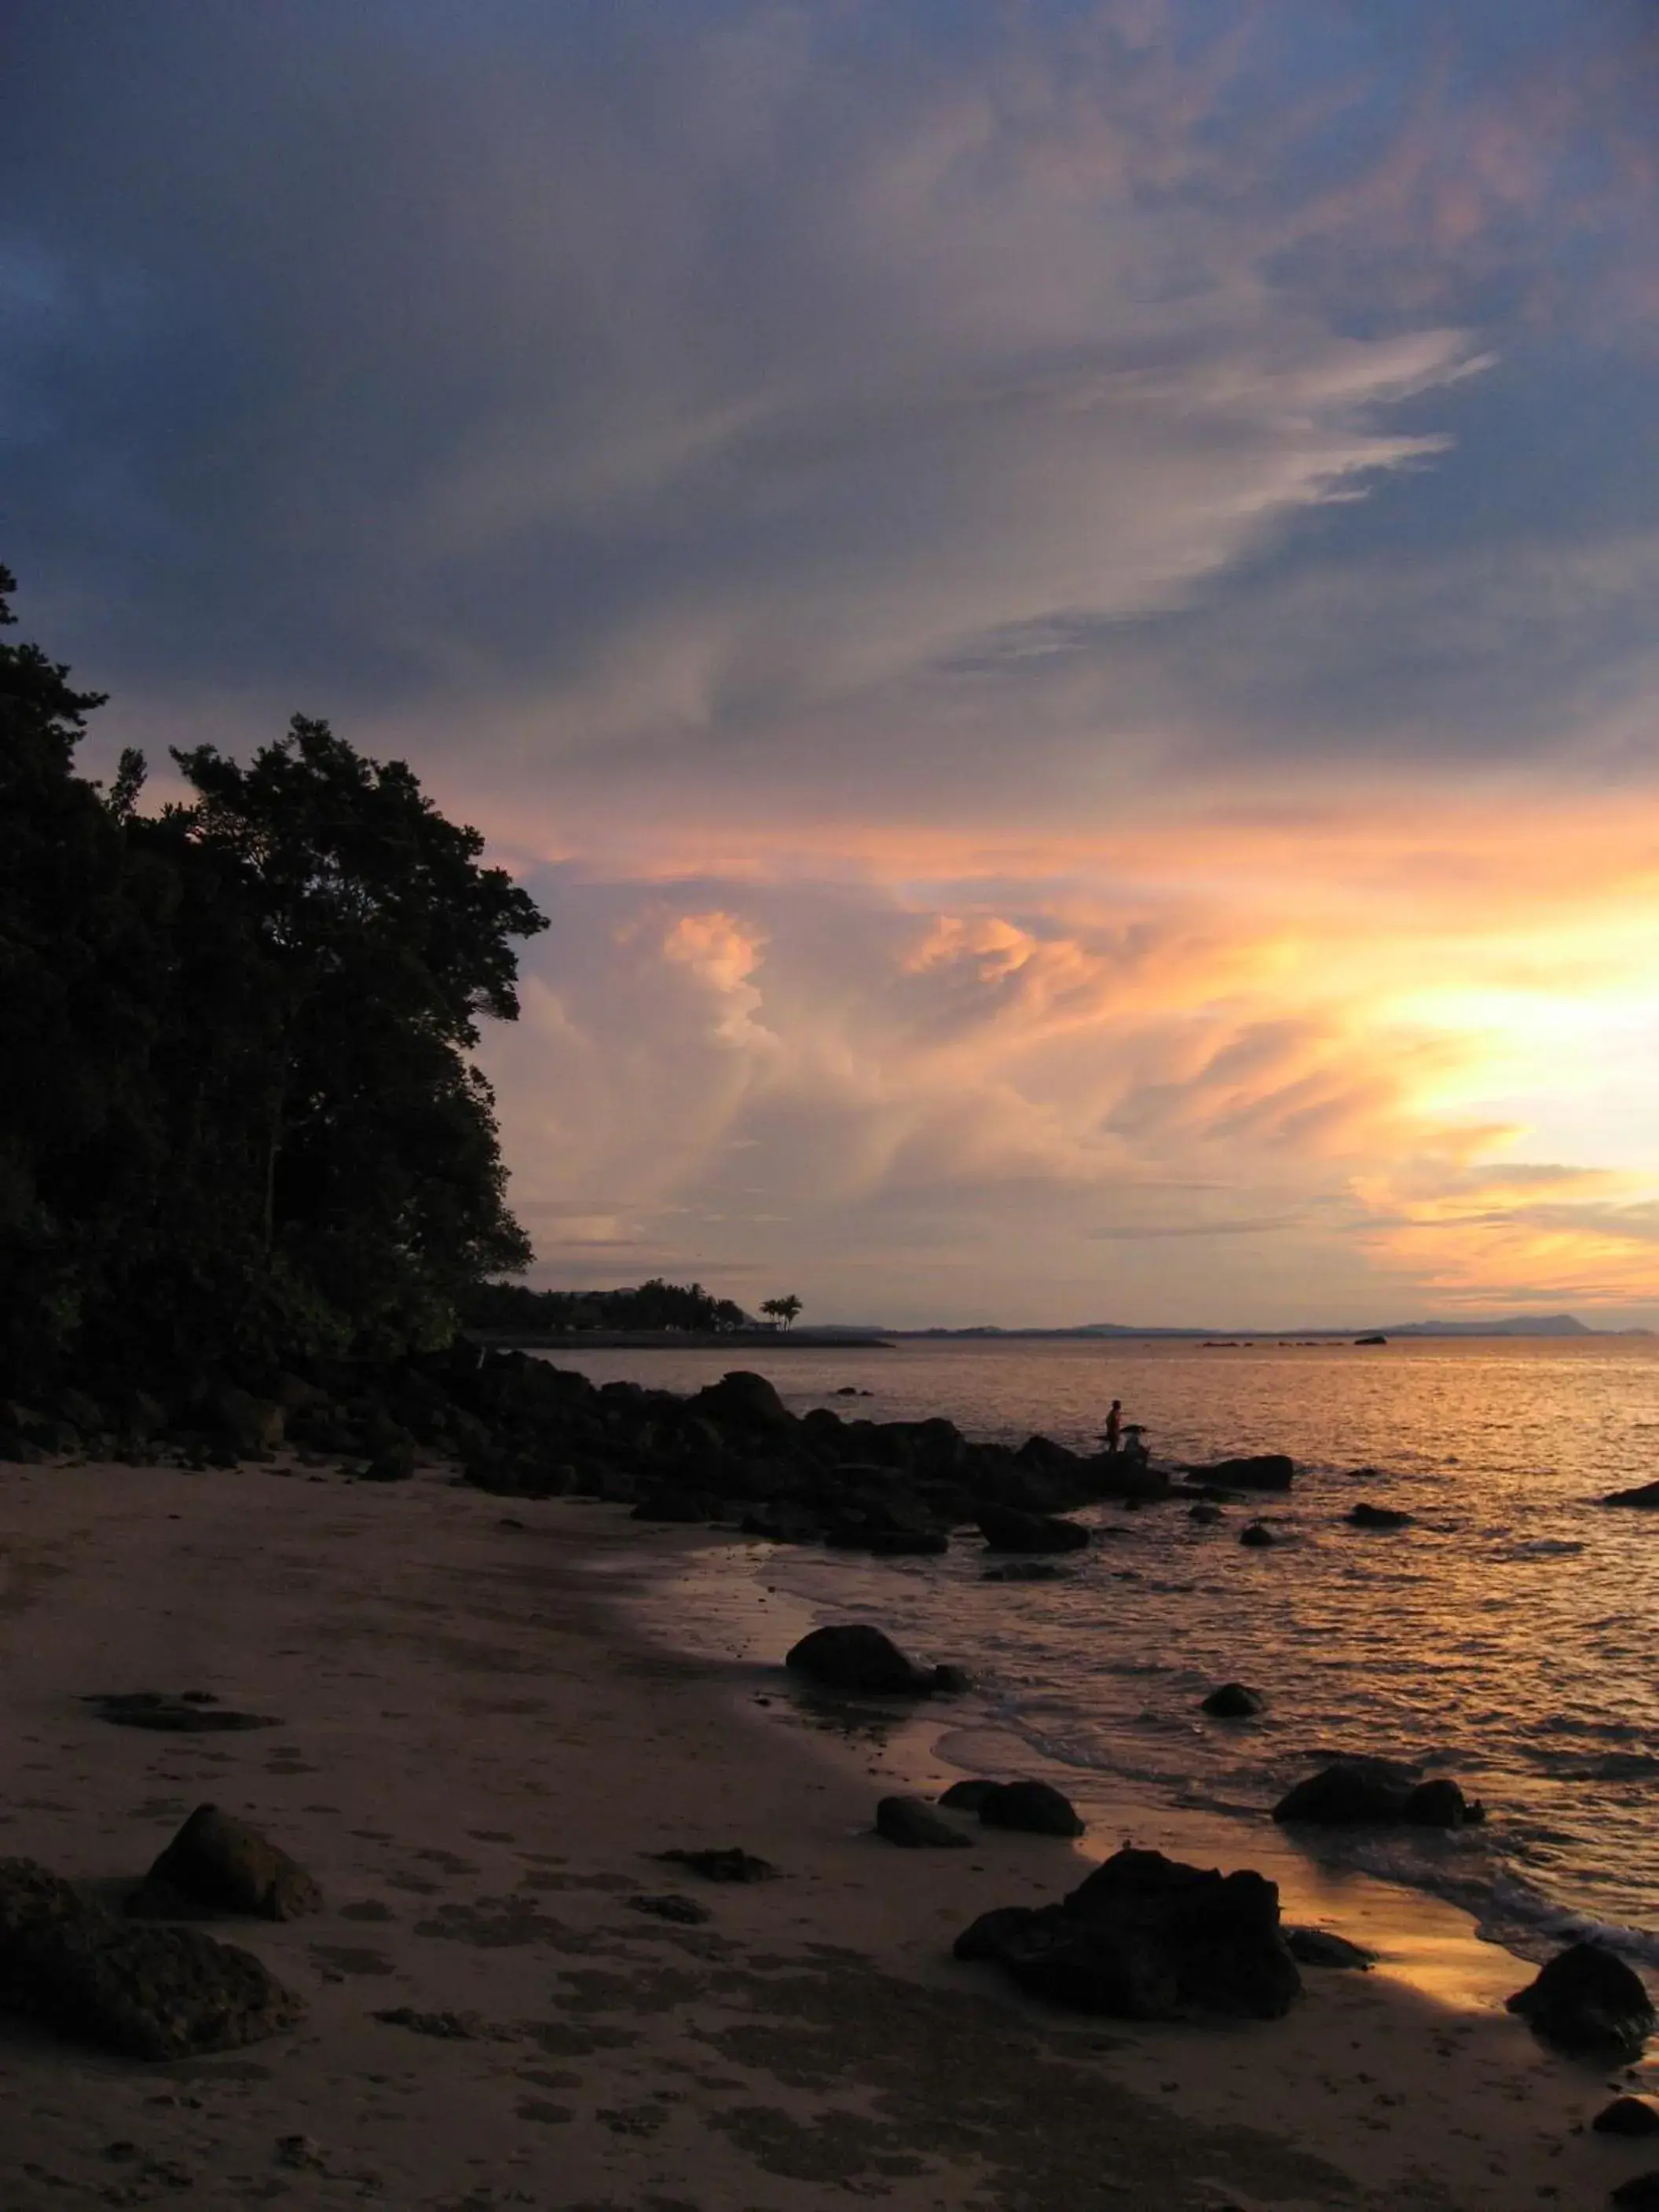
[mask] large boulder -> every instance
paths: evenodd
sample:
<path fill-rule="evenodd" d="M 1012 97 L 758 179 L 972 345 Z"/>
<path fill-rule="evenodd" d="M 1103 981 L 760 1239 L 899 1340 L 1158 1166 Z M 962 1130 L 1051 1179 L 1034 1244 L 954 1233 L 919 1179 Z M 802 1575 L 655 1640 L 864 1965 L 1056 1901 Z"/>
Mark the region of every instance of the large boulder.
<path fill-rule="evenodd" d="M 988 1547 L 994 1551 L 1023 1553 L 1057 1553 L 1087 1547 L 1090 1533 L 1079 1523 L 1063 1518 L 1023 1510 L 1011 1506 L 988 1504 L 981 1508 L 976 1517 Z"/>
<path fill-rule="evenodd" d="M 1173 1862 L 1158 1853 L 1125 1847 L 1056 1906 L 1004 1908 L 981 1916 L 957 1940 L 956 1957 L 995 1962 L 1025 1991 L 1081 2011 L 1144 2020 L 1180 2019 L 1206 2013 L 1247 2018 L 1281 2017 L 1301 1991 L 1300 1975 L 1280 1930 L 1277 1886 L 1251 1870 L 1225 1875 Z"/>
<path fill-rule="evenodd" d="M 929 1693 L 935 1686 L 933 1674 L 912 1662 L 882 1631 L 865 1624 L 836 1624 L 814 1630 L 792 1647 L 786 1656 L 785 1667 L 823 1688 L 857 1695 L 919 1695 Z"/>
<path fill-rule="evenodd" d="M 1384 1759 L 1353 1759 L 1339 1760 L 1294 1786 L 1273 1808 L 1273 1818 L 1277 1823 L 1344 1826 L 1389 1823 L 1449 1827 L 1478 1824 L 1485 1819 L 1484 1807 L 1465 1797 L 1458 1784 L 1446 1777 L 1419 1781 L 1412 1770 Z"/>
<path fill-rule="evenodd" d="M 1598 1501 L 1604 1505 L 1659 1510 L 1659 1480 L 1644 1485 L 1621 1490 L 1605 1495 Z"/>
<path fill-rule="evenodd" d="M 1588 1940 L 1571 1944 L 1547 1963 L 1532 1983 L 1507 1999 L 1507 2008 L 1525 2017 L 1537 2036 L 1569 2051 L 1593 2057 L 1637 2057 L 1656 2025 L 1655 2008 L 1639 1976 L 1611 1950 Z"/>
<path fill-rule="evenodd" d="M 1235 1488 L 1284 1492 L 1291 1489 L 1294 1474 L 1294 1462 L 1284 1454 L 1264 1454 L 1225 1459 L 1206 1467 L 1188 1467 L 1188 1474 L 1208 1485 Z"/>
<path fill-rule="evenodd" d="M 142 1884 L 127 1903 L 130 1914 L 155 1918 L 185 1917 L 198 1907 L 250 1915 L 283 1923 L 318 1909 L 323 1901 L 318 1885 L 307 1871 L 252 1825 L 225 1814 L 212 1803 L 198 1806 L 150 1868 Z"/>
<path fill-rule="evenodd" d="M 770 1382 L 760 1376 L 746 1370 L 732 1370 L 695 1395 L 687 1401 L 687 1413 L 712 1423 L 717 1430 L 781 1432 L 798 1425 Z"/>
<path fill-rule="evenodd" d="M 290 2029 L 301 2016 L 302 2006 L 252 1954 L 190 1928 L 133 1925 L 82 1896 L 73 1887 L 29 1860 L 0 1860 L 0 2007 L 108 2050 L 143 2059 L 173 2059 L 238 2047 Z"/>

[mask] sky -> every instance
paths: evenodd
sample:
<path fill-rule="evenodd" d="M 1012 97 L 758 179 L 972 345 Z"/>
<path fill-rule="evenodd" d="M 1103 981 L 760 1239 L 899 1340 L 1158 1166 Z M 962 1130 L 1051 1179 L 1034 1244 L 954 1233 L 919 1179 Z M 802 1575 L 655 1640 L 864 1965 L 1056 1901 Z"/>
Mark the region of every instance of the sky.
<path fill-rule="evenodd" d="M 696 1279 L 746 1305 L 793 1290 L 812 1321 L 1293 1327 L 1567 1310 L 1601 1326 L 1659 1325 L 1659 7 L 1651 0 L 10 0 L 0 63 L 0 556 L 17 573 L 22 629 L 110 693 L 85 764 L 207 740 L 243 755 L 307 712 L 375 757 L 410 760 L 443 811 L 476 823 L 552 920 L 525 951 L 522 1018 L 483 1048 L 538 1285 Z"/>

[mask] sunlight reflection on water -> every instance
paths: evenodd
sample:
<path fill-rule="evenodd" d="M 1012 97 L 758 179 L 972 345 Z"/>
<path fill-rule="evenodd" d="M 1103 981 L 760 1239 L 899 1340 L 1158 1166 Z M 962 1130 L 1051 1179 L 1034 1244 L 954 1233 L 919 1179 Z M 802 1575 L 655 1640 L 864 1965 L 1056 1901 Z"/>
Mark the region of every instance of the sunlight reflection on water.
<path fill-rule="evenodd" d="M 1455 1897 L 1509 1940 L 1534 1949 L 1550 1916 L 1570 1912 L 1647 1935 L 1659 1928 L 1659 1718 L 1651 1629 L 1659 1609 L 1659 1516 L 1604 1510 L 1598 1494 L 1659 1476 L 1659 1345 L 1635 1339 L 1564 1342 L 1398 1342 L 1379 1348 L 1069 1342 L 905 1344 L 890 1352 L 744 1352 L 796 1410 L 823 1403 L 881 1420 L 946 1413 L 969 1434 L 1017 1441 L 1033 1430 L 1085 1446 L 1116 1395 L 1166 1462 L 1283 1449 L 1299 1462 L 1294 1494 L 1256 1502 L 1293 1540 L 1267 1553 L 1238 1547 L 1239 1507 L 1217 1527 L 1194 1525 L 1178 1508 L 1085 1516 L 1112 1533 L 1056 1583 L 984 1586 L 976 1543 L 959 1542 L 945 1559 L 874 1563 L 807 1550 L 769 1554 L 767 1577 L 824 1611 L 878 1620 L 928 1656 L 968 1659 L 991 1682 L 1000 1718 L 1046 1760 L 1136 1778 L 1166 1796 L 1255 1820 L 1320 1750 L 1374 1750 L 1445 1767 L 1492 1808 L 1484 1833 L 1336 1840 L 1320 1853 Z M 738 1360 L 720 1354 L 611 1352 L 574 1361 L 593 1376 L 693 1389 Z M 1237 1677 L 1268 1692 L 1269 1712 L 1241 1730 L 1206 1723 L 1194 1709 L 1207 1686 Z M 1402 1506 L 1416 1518 L 1399 1533 L 1357 1531 L 1343 1517 L 1358 1498 Z M 846 1384 L 874 1394 L 854 1403 L 831 1395 Z"/>

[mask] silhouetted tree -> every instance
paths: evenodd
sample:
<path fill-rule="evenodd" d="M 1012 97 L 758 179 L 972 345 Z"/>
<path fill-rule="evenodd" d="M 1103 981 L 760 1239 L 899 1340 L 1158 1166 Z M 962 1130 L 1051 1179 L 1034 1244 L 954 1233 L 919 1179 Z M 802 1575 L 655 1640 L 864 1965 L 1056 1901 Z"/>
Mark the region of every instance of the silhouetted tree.
<path fill-rule="evenodd" d="M 5 1015 L 5 1080 L 0 1083 L 0 1395 L 76 1358 L 135 1369 L 164 1359 L 245 1369 L 322 1352 L 390 1355 L 447 1340 L 457 1300 L 483 1277 L 522 1265 L 528 1246 L 507 1208 L 492 1099 L 468 1057 L 483 1018 L 516 1014 L 514 943 L 546 923 L 504 871 L 481 866 L 482 837 L 439 815 L 405 764 L 365 760 L 320 722 L 301 719 L 244 768 L 207 745 L 174 755 L 195 796 L 150 819 L 138 814 L 145 764 L 125 752 L 108 798 L 73 769 L 86 714 L 102 702 L 33 647 L 0 642 L 0 1001 Z M 10 624 L 11 577 L 0 569 L 0 623 Z"/>
<path fill-rule="evenodd" d="M 803 1309 L 802 1300 L 793 1293 L 763 1302 L 760 1310 L 764 1314 L 776 1318 L 787 1330 L 790 1328 Z"/>

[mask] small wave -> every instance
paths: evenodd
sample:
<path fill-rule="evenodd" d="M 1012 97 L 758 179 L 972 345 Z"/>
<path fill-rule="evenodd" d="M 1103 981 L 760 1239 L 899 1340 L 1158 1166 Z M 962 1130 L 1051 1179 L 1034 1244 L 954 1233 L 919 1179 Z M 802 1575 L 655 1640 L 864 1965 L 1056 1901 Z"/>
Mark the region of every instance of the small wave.
<path fill-rule="evenodd" d="M 1588 1754 L 1534 1753 L 1530 1762 L 1536 1770 L 1560 1780 L 1619 1782 L 1638 1780 L 1659 1774 L 1659 1756 L 1642 1752 L 1628 1751 Z"/>
<path fill-rule="evenodd" d="M 1537 1538 L 1516 1542 L 1495 1555 L 1499 1559 L 1516 1561 L 1574 1556 L 1583 1553 L 1586 1547 L 1582 1541 L 1563 1539 Z"/>
<path fill-rule="evenodd" d="M 1638 1965 L 1659 1969 L 1659 1930 L 1601 1920 L 1554 1904 L 1517 1877 L 1501 1875 L 1492 1884 L 1486 1909 L 1477 1916 L 1480 1936 L 1529 1956 L 1552 1946 L 1582 1941 L 1598 1942 Z"/>

